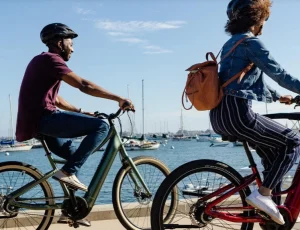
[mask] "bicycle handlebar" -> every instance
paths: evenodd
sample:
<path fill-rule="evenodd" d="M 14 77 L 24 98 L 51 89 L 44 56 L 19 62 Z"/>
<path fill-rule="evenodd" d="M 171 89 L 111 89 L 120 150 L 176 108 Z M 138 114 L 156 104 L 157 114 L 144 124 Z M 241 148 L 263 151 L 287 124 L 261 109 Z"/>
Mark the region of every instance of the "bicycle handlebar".
<path fill-rule="evenodd" d="M 291 102 L 292 104 L 296 104 L 295 107 L 300 106 L 300 95 L 298 95 L 292 99 Z"/>
<path fill-rule="evenodd" d="M 108 115 L 109 114 L 104 113 L 100 113 L 97 111 L 94 113 L 95 117 L 101 118 L 104 119 L 113 120 L 117 118 L 121 113 L 123 111 L 120 107 L 116 113 L 112 113 Z M 131 108 L 127 108 L 127 109 L 124 110 L 126 111 L 130 111 L 135 112 L 135 110 Z M 124 103 L 123 107 L 125 108 L 125 107 L 129 106 L 129 103 Z"/>

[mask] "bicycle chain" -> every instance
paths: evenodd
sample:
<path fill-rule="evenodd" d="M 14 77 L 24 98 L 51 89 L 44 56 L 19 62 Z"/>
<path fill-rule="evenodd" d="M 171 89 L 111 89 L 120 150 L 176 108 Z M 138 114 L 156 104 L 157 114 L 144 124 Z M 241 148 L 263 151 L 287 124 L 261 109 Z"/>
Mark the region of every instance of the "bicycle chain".
<path fill-rule="evenodd" d="M 241 228 L 237 228 L 225 227 L 224 224 L 222 225 L 217 224 L 210 222 L 207 221 L 207 223 L 201 223 L 198 219 L 197 221 L 196 216 L 195 214 L 198 208 L 204 205 L 204 204 L 198 201 L 190 207 L 189 215 L 191 220 L 192 224 L 198 226 L 200 228 L 202 228 L 208 225 L 208 224 L 211 225 L 222 228 L 235 230 L 239 230 Z M 202 219 L 202 215 L 200 218 L 204 221 L 202 222 L 206 222 L 206 221 Z"/>

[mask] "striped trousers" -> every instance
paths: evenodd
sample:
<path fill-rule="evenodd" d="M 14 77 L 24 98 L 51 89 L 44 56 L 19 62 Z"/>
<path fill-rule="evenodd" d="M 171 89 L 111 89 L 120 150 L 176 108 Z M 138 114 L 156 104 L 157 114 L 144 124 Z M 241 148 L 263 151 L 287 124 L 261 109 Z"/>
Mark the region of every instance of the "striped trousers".
<path fill-rule="evenodd" d="M 246 140 L 256 151 L 262 160 L 262 164 L 264 168 L 263 174 L 264 178 L 263 182 L 263 186 L 273 190 L 274 193 L 280 191 L 283 177 L 292 167 L 295 163 L 300 152 L 300 137 L 297 133 L 290 129 L 285 127 L 269 118 L 265 117 L 253 112 L 249 103 L 248 100 L 228 95 L 225 95 L 220 104 L 214 109 L 210 111 L 210 120 L 214 131 L 221 135 L 234 136 L 242 140 Z M 279 204 L 280 200 L 280 197 L 274 197 L 275 202 Z"/>

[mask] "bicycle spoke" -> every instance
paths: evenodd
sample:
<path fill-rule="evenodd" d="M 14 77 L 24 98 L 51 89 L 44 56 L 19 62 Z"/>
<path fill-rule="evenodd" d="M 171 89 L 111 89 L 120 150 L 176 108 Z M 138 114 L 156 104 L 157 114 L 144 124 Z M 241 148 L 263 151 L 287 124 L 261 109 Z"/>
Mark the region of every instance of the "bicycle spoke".
<path fill-rule="evenodd" d="M 27 184 L 40 178 L 41 176 L 37 170 L 33 169 L 29 166 L 21 164 L 13 162 L 10 166 L 8 161 L 0 164 L 0 185 L 2 185 L 2 189 L 0 194 L 0 198 L 2 197 L 2 201 L 0 200 L 0 210 L 2 207 L 2 211 L 0 212 L 0 216 L 7 216 L 12 215 L 15 216 L 7 219 L 1 219 L 0 230 L 9 228 L 18 229 L 45 229 L 51 223 L 54 210 L 45 210 L 43 211 L 31 210 L 21 207 L 23 208 L 14 207 L 14 211 L 10 215 L 10 211 L 5 211 L 3 208 L 4 201 L 6 196 L 17 189 L 21 188 Z M 24 203 L 33 205 L 35 204 L 42 205 L 46 205 L 51 204 L 55 201 L 42 198 L 53 197 L 52 191 L 50 187 L 46 183 L 42 183 L 37 185 L 25 192 L 15 199 L 16 201 L 24 199 Z M 38 178 L 35 176 L 39 176 Z M 5 186 L 3 189 L 3 185 Z"/>
<path fill-rule="evenodd" d="M 226 171 L 222 170 L 216 170 L 214 166 L 213 169 L 205 168 L 205 170 L 201 170 L 201 166 L 195 162 L 193 166 L 183 166 L 178 169 L 167 178 L 161 186 L 159 196 L 161 200 L 154 201 L 156 210 L 152 215 L 158 214 L 163 217 L 167 215 L 168 211 L 171 207 L 169 198 L 165 199 L 165 197 L 169 197 L 174 188 L 177 188 L 178 194 L 178 205 L 170 222 L 165 223 L 165 228 L 168 229 L 176 228 L 180 229 L 198 228 L 210 230 L 215 227 L 219 227 L 223 229 L 241 229 L 243 224 L 244 223 L 236 223 L 206 215 L 206 209 L 207 205 L 227 192 L 233 189 L 235 181 L 229 177 L 233 174 L 230 172 L 227 177 Z M 241 192 L 234 194 L 218 203 L 214 209 L 214 212 L 218 212 L 220 216 L 225 215 L 229 217 L 232 216 L 242 215 L 246 212 L 242 208 L 246 204 L 244 200 L 245 198 L 245 194 L 242 190 Z M 227 186 L 228 190 L 214 196 L 209 199 L 205 199 L 206 196 L 213 193 L 219 189 L 224 187 Z M 153 220 L 153 226 L 158 228 L 157 221 L 163 225 L 160 218 L 159 220 L 156 216 Z M 235 207 L 237 209 L 225 209 Z M 208 163 L 202 163 L 205 165 Z"/>
<path fill-rule="evenodd" d="M 151 193 L 152 196 L 150 196 L 138 178 L 132 170 L 133 169 L 126 169 L 129 171 L 119 171 L 120 178 L 116 179 L 114 187 L 118 186 L 117 189 L 118 190 L 114 189 L 118 203 L 114 202 L 116 213 L 121 220 L 122 224 L 127 228 L 134 229 L 151 229 L 150 216 L 152 204 L 152 200 L 158 188 L 161 183 L 165 178 L 168 172 L 164 172 L 165 169 L 160 167 L 162 164 L 157 160 L 153 158 L 149 157 L 139 157 L 138 159 L 139 163 L 136 164 L 137 169 L 147 187 Z M 133 172 L 130 177 L 129 172 Z M 133 180 L 131 176 L 133 176 L 135 180 Z"/>

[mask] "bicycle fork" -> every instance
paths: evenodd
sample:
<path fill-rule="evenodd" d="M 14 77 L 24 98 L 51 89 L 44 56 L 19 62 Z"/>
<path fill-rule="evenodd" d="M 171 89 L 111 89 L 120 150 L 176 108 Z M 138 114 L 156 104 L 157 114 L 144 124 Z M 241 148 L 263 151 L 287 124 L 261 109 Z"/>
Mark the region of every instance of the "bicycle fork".
<path fill-rule="evenodd" d="M 142 177 L 139 172 L 133 161 L 127 154 L 124 146 L 122 145 L 120 149 L 120 153 L 122 157 L 122 163 L 125 165 L 129 165 L 132 170 L 131 169 L 128 173 L 133 182 L 135 186 L 135 190 L 136 194 L 134 195 L 138 196 L 138 194 L 142 195 L 142 199 L 144 195 L 145 197 L 143 198 L 151 198 L 152 196 L 152 194 L 142 178 Z M 141 194 L 141 191 L 143 187 L 145 192 L 144 194 Z"/>

